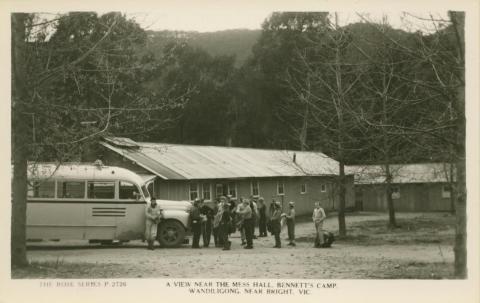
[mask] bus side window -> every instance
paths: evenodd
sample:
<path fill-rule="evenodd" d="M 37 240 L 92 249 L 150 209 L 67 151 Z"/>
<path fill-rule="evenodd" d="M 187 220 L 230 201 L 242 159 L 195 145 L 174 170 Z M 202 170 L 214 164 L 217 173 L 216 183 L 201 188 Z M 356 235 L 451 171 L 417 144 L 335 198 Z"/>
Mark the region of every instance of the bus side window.
<path fill-rule="evenodd" d="M 27 192 L 28 197 L 41 198 L 54 198 L 55 194 L 55 181 L 33 181 L 32 184 L 28 184 L 28 194 Z"/>
<path fill-rule="evenodd" d="M 115 182 L 95 181 L 89 181 L 88 184 L 88 198 L 91 199 L 114 199 L 115 197 Z"/>
<path fill-rule="evenodd" d="M 138 191 L 137 186 L 129 182 L 124 181 L 120 181 L 119 196 L 120 199 L 137 199 L 138 194 L 139 190 Z"/>
<path fill-rule="evenodd" d="M 57 184 L 57 198 L 84 198 L 85 188 L 85 182 L 73 181 L 58 181 Z"/>

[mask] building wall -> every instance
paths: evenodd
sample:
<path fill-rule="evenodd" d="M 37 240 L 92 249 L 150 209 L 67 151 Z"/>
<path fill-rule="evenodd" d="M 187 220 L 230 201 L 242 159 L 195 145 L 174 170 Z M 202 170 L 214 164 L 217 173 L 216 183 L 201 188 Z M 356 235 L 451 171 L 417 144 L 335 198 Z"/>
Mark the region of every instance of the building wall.
<path fill-rule="evenodd" d="M 235 186 L 237 199 L 241 197 L 248 198 L 252 196 L 252 181 L 258 182 L 259 196 L 263 197 L 267 205 L 271 204 L 272 199 L 281 202 L 286 211 L 289 201 L 295 201 L 297 215 L 310 214 L 316 201 L 320 201 L 323 207 L 328 210 L 338 209 L 338 191 L 335 186 L 331 177 L 291 177 L 289 178 L 250 178 L 233 180 L 229 179 L 196 180 L 186 181 L 164 180 L 157 178 L 155 182 L 155 194 L 159 199 L 180 200 L 190 200 L 190 185 L 193 184 L 194 188 L 197 188 L 197 192 L 201 197 L 203 184 L 208 184 L 210 187 L 210 193 L 213 200 L 216 196 L 216 184 L 223 184 L 227 183 Z M 354 207 L 353 178 L 349 178 L 347 188 L 346 205 L 349 209 Z M 277 193 L 277 182 L 283 182 L 284 186 L 284 196 Z M 306 184 L 306 192 L 301 194 L 301 184 Z"/>
<path fill-rule="evenodd" d="M 394 199 L 394 204 L 395 210 L 400 211 L 426 212 L 431 211 L 450 211 L 450 198 L 442 196 L 443 187 L 444 183 L 419 183 L 417 184 L 396 184 L 392 186 L 398 187 L 400 196 L 396 199 Z M 356 203 L 363 211 L 386 211 L 388 208 L 386 195 L 382 185 L 356 185 Z"/>
<path fill-rule="evenodd" d="M 327 210 L 337 210 L 339 205 L 338 190 L 333 177 L 301 177 L 267 178 L 251 178 L 230 180 L 222 179 L 198 180 L 164 180 L 157 177 L 154 182 L 152 191 L 157 199 L 176 200 L 190 200 L 190 193 L 189 191 L 190 183 L 199 184 L 205 183 L 210 184 L 210 190 L 212 199 L 216 197 L 215 185 L 219 183 L 223 184 L 232 183 L 236 185 L 237 198 L 242 197 L 248 198 L 252 195 L 251 186 L 251 182 L 254 180 L 258 181 L 259 187 L 259 195 L 264 198 L 267 206 L 271 203 L 272 199 L 282 202 L 285 210 L 287 209 L 289 201 L 294 201 L 296 206 L 296 213 L 299 215 L 312 213 L 315 201 L 320 201 L 322 206 Z M 125 168 L 140 174 L 153 174 L 132 161 L 124 158 L 118 154 L 102 147 L 102 153 L 96 157 L 102 159 L 105 165 L 117 166 Z M 355 204 L 355 197 L 353 185 L 353 176 L 348 176 L 347 181 L 346 208 L 353 208 Z M 277 195 L 277 182 L 283 181 L 285 195 Z M 300 191 L 302 183 L 306 183 L 307 191 L 303 195 Z M 203 192 L 199 187 L 199 195 Z M 325 187 L 323 192 L 321 186 Z"/>

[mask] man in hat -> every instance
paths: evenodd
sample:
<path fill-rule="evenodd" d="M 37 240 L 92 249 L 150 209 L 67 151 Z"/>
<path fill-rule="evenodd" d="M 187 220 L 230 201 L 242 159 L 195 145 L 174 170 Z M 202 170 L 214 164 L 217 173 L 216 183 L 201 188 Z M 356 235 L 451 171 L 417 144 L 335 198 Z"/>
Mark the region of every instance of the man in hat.
<path fill-rule="evenodd" d="M 199 243 L 201 232 L 202 219 L 200 211 L 201 204 L 201 200 L 198 198 L 196 198 L 193 203 L 193 207 L 190 211 L 190 219 L 192 234 L 193 232 L 192 248 L 200 248 Z"/>
<path fill-rule="evenodd" d="M 280 224 L 282 214 L 280 202 L 275 202 L 274 205 L 274 210 L 272 215 L 270 219 L 271 227 L 271 233 L 274 235 L 275 239 L 275 244 L 274 248 L 281 248 L 280 231 L 281 233 L 281 222 Z"/>
<path fill-rule="evenodd" d="M 148 244 L 148 250 L 154 250 L 154 242 L 156 238 L 157 234 L 158 223 L 159 223 L 162 216 L 162 210 L 157 205 L 155 197 L 152 197 L 149 205 L 148 203 L 145 210 L 146 220 L 146 226 L 145 237 Z"/>
<path fill-rule="evenodd" d="M 223 243 L 223 239 L 221 234 L 220 231 L 220 223 L 224 209 L 224 207 L 227 203 L 227 198 L 224 196 L 220 196 L 217 201 L 217 203 L 214 209 L 214 213 L 215 215 L 213 221 L 213 229 L 215 245 L 217 247 L 222 247 Z"/>
<path fill-rule="evenodd" d="M 320 246 L 321 248 L 324 243 L 323 226 L 323 222 L 326 218 L 326 216 L 323 208 L 321 207 L 320 202 L 316 202 L 315 204 L 315 208 L 313 211 L 312 219 L 314 223 L 316 232 L 315 245 L 318 249 Z"/>
<path fill-rule="evenodd" d="M 290 200 L 289 205 L 289 209 L 286 215 L 286 222 L 287 226 L 289 243 L 287 244 L 290 246 L 296 246 L 295 241 L 295 213 L 294 202 Z"/>
<path fill-rule="evenodd" d="M 230 211 L 230 207 L 229 205 L 225 203 L 222 207 L 222 211 L 220 215 L 219 232 L 223 245 L 223 249 L 221 250 L 230 250 L 231 246 L 231 242 L 229 239 L 230 230 L 232 222 Z"/>
<path fill-rule="evenodd" d="M 266 206 L 264 202 L 264 198 L 263 197 L 259 197 L 258 202 L 258 207 L 257 205 L 258 210 L 259 226 L 259 237 L 266 237 L 267 235 L 267 221 L 266 210 Z"/>
<path fill-rule="evenodd" d="M 238 214 L 243 217 L 243 226 L 245 230 L 245 234 L 247 245 L 243 248 L 248 249 L 252 249 L 253 247 L 253 223 L 254 225 L 252 210 L 250 206 L 250 202 L 249 199 L 244 199 L 243 202 L 243 208 L 238 210 Z"/>
<path fill-rule="evenodd" d="M 212 231 L 213 224 L 214 212 L 213 208 L 203 202 L 203 198 L 202 200 L 200 211 L 201 215 L 203 215 L 205 219 L 202 223 L 203 247 L 209 247 Z"/>
<path fill-rule="evenodd" d="M 235 211 L 236 215 L 235 216 L 235 220 L 236 228 L 239 230 L 241 239 L 241 244 L 242 246 L 246 245 L 246 238 L 244 225 L 243 214 L 244 206 L 243 199 L 245 198 L 240 198 L 241 202 L 238 205 Z"/>

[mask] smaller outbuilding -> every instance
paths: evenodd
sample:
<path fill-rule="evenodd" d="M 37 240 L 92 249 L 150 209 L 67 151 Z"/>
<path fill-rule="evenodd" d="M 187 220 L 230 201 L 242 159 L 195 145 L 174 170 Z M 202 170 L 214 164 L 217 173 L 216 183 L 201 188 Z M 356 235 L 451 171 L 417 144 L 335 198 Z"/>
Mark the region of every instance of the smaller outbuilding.
<path fill-rule="evenodd" d="M 453 203 L 451 189 L 456 177 L 452 166 L 447 163 L 424 163 L 422 164 L 400 164 L 390 165 L 390 170 L 392 177 L 392 196 L 394 203 L 395 210 L 400 211 L 422 212 L 435 211 L 449 211 L 453 210 Z M 385 187 L 386 177 L 385 166 L 379 165 L 359 165 L 347 167 L 349 172 L 354 174 L 355 198 L 356 210 L 373 211 L 386 211 L 388 208 Z"/>

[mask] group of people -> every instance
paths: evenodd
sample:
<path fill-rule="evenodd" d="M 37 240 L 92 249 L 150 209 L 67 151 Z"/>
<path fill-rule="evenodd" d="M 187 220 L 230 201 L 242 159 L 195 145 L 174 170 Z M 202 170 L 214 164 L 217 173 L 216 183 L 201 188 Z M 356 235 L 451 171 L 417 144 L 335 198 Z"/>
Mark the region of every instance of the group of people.
<path fill-rule="evenodd" d="M 283 225 L 287 226 L 289 246 L 296 246 L 295 239 L 295 202 L 289 202 L 287 211 L 283 212 L 280 202 L 272 200 L 268 210 L 263 197 L 240 198 L 239 203 L 227 196 L 221 196 L 215 202 L 213 207 L 208 205 L 201 199 L 194 199 L 190 214 L 190 225 L 193 236 L 192 243 L 192 248 L 200 248 L 200 238 L 202 237 L 204 247 L 209 247 L 212 234 L 215 246 L 227 250 L 231 249 L 230 235 L 238 230 L 241 237 L 241 245 L 246 249 L 253 249 L 253 240 L 259 237 L 266 237 L 269 231 L 275 240 L 274 248 L 281 248 L 281 242 L 280 235 Z M 154 197 L 146 209 L 146 238 L 149 249 L 153 250 L 153 244 L 156 237 L 157 226 L 163 216 L 162 211 L 157 205 Z M 323 247 L 325 242 L 323 231 L 323 222 L 326 218 L 325 213 L 319 202 L 316 202 L 312 217 L 316 232 L 315 247 Z M 257 224 L 259 230 L 258 237 L 255 233 Z"/>

